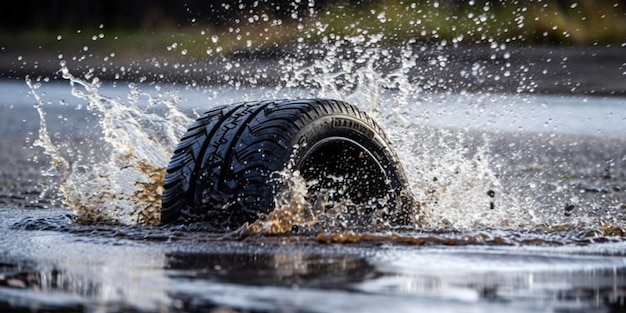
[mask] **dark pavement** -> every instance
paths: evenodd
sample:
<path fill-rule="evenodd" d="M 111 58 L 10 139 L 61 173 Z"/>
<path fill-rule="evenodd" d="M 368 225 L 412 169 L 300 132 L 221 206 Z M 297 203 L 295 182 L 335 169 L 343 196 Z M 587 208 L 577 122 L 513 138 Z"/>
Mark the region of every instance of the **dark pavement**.
<path fill-rule="evenodd" d="M 605 95 L 626 95 L 626 48 L 543 46 L 492 46 L 482 45 L 451 47 L 416 44 L 410 47 L 416 65 L 405 71 L 410 82 L 423 90 L 483 91 L 514 93 L 520 92 L 531 93 Z M 292 74 L 289 69 L 295 63 L 300 70 L 316 61 L 354 59 L 358 57 L 353 46 L 344 46 L 332 51 L 323 46 L 306 47 L 288 46 L 269 50 L 241 51 L 226 55 L 210 58 L 193 59 L 180 56 L 162 56 L 146 55 L 141 57 L 125 58 L 120 56 L 110 57 L 109 53 L 93 51 L 72 53 L 42 49 L 34 51 L 24 51 L 7 47 L 0 51 L 0 78 L 22 79 L 26 76 L 58 77 L 60 53 L 74 75 L 84 74 L 106 80 L 158 82 L 204 85 L 229 84 L 277 86 L 281 84 L 281 77 Z M 398 48 L 389 48 L 378 56 L 374 66 L 379 73 L 396 71 L 400 66 L 402 50 Z M 339 67 L 338 61 L 333 65 Z"/>

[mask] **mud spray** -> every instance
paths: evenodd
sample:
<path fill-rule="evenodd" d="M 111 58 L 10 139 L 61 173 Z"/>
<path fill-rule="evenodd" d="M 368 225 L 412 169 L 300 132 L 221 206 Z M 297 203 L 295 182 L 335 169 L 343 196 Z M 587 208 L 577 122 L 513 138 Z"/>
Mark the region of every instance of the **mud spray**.
<path fill-rule="evenodd" d="M 550 211 L 541 211 L 535 199 L 514 188 L 504 188 L 497 171 L 503 164 L 490 156 L 490 135 L 470 136 L 465 130 L 430 129 L 422 123 L 429 118 L 427 114 L 417 113 L 423 100 L 433 94 L 431 89 L 446 90 L 446 81 L 432 81 L 428 76 L 428 69 L 418 67 L 416 60 L 423 53 L 432 57 L 432 67 L 445 67 L 446 60 L 435 52 L 417 48 L 415 42 L 410 42 L 397 52 L 376 46 L 377 36 L 358 36 L 337 40 L 324 46 L 323 56 L 311 62 L 304 62 L 307 45 L 299 46 L 302 55 L 287 56 L 280 60 L 282 77 L 276 88 L 265 94 L 270 99 L 275 91 L 296 90 L 299 95 L 304 90 L 312 97 L 336 98 L 355 104 L 375 118 L 385 130 L 401 160 L 409 178 L 411 191 L 420 205 L 420 210 L 415 212 L 420 222 L 415 229 L 438 229 L 461 230 L 504 228 L 533 229 L 540 225 L 548 230 L 567 222 Z M 97 118 L 97 125 L 91 122 L 83 127 L 96 127 L 101 132 L 88 143 L 52 140 L 47 132 L 45 104 L 38 91 L 41 82 L 26 80 L 37 102 L 36 107 L 41 119 L 39 138 L 32 144 L 43 149 L 51 160 L 51 168 L 44 173 L 59 178 L 59 190 L 66 205 L 74 211 L 80 223 L 158 224 L 164 172 L 172 152 L 188 126 L 194 119 L 177 107 L 177 97 L 158 92 L 156 97 L 129 83 L 129 101 L 114 100 L 99 94 L 101 82 L 90 74 L 85 78 L 74 77 L 62 61 L 60 74 L 68 83 L 74 97 L 85 104 L 80 109 L 91 111 Z M 277 194 L 277 208 L 268 217 L 249 226 L 251 232 L 278 234 L 288 232 L 296 225 L 307 227 L 318 225 L 325 231 L 344 231 L 347 224 L 338 219 L 321 217 L 330 214 L 340 217 L 343 208 L 336 208 L 330 212 L 305 202 L 307 184 L 297 173 L 280 173 L 290 186 L 289 195 Z M 486 93 L 461 93 L 460 97 L 470 103 L 481 102 L 480 98 L 500 97 L 495 101 L 524 102 L 522 94 L 497 96 Z M 577 220 L 568 219 L 566 228 L 599 223 L 597 219 L 582 215 Z M 492 77 L 477 63 L 462 72 L 477 76 Z M 518 91 L 532 91 L 534 83 L 519 73 L 523 79 L 519 79 Z M 494 45 L 493 57 L 507 60 L 508 54 L 504 45 Z M 324 236 L 321 241 L 343 241 L 353 237 Z M 140 97 L 148 98 L 149 105 L 141 107 L 136 100 Z M 425 72 L 416 78 L 408 73 L 415 70 Z M 508 62 L 503 62 L 503 71 L 509 73 Z M 220 88 L 205 87 L 219 94 Z M 248 83 L 253 86 L 256 79 L 253 75 Z M 342 57 L 349 51 L 357 56 Z"/>
<path fill-rule="evenodd" d="M 40 83 L 26 80 L 37 102 L 36 107 L 41 119 L 41 126 L 38 139 L 32 144 L 42 148 L 52 161 L 50 169 L 44 171 L 44 175 L 55 176 L 59 178 L 59 189 L 65 203 L 76 213 L 78 222 L 83 223 L 158 224 L 160 220 L 160 205 L 164 172 L 172 152 L 186 128 L 192 120 L 175 108 L 175 103 L 161 99 L 152 99 L 150 107 L 141 108 L 132 100 L 127 105 L 99 95 L 99 82 L 97 78 L 90 82 L 76 78 L 63 66 L 60 70 L 64 79 L 68 79 L 72 95 L 86 103 L 85 109 L 97 116 L 97 124 L 86 124 L 82 121 L 71 121 L 83 125 L 84 128 L 98 128 L 102 133 L 88 142 L 53 142 L 47 131 L 45 117 L 44 102 L 37 93 Z M 131 85 L 129 96 L 131 100 L 142 94 Z M 158 106 L 166 109 L 160 115 L 150 111 Z M 83 149 L 83 145 L 88 146 L 88 150 Z"/>

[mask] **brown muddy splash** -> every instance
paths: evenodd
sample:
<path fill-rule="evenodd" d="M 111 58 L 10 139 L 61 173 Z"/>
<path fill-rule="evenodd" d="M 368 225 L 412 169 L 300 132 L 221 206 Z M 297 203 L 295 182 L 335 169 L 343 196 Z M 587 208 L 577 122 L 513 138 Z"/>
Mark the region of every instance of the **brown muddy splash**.
<path fill-rule="evenodd" d="M 330 244 L 341 244 L 370 243 L 374 244 L 395 243 L 420 246 L 427 245 L 461 246 L 466 245 L 496 245 L 527 246 L 556 246 L 568 244 L 583 245 L 594 243 L 626 241 L 626 230 L 622 227 L 615 225 L 605 225 L 601 227 L 589 229 L 576 227 L 569 225 L 557 225 L 553 226 L 543 225 L 536 225 L 534 229 L 521 231 L 517 229 L 501 230 L 491 230 L 469 233 L 459 233 L 455 231 L 441 231 L 417 233 L 404 233 L 400 232 L 384 233 L 362 233 L 350 231 L 340 232 L 328 232 L 320 233 L 315 237 L 319 243 Z"/>
<path fill-rule="evenodd" d="M 45 154 L 50 157 L 52 166 L 44 174 L 58 178 L 58 190 L 62 194 L 64 203 L 76 214 L 77 222 L 82 224 L 99 223 L 133 225 L 137 224 L 154 225 L 160 222 L 161 197 L 164 174 L 172 152 L 191 119 L 175 107 L 175 102 L 168 99 L 150 99 L 148 107 L 141 107 L 136 103 L 137 98 L 143 94 L 133 85 L 129 86 L 134 99 L 130 105 L 102 96 L 99 90 L 100 84 L 96 78 L 91 83 L 75 77 L 62 65 L 61 73 L 70 84 L 72 94 L 77 100 L 86 103 L 77 105 L 77 109 L 81 108 L 92 112 L 98 119 L 98 125 L 85 125 L 102 130 L 100 136 L 85 139 L 86 143 L 65 142 L 60 139 L 52 140 L 48 133 L 43 100 L 37 91 L 39 85 L 26 81 L 37 101 L 36 107 L 41 121 L 39 137 L 33 144 L 43 149 Z M 153 112 L 156 105 L 166 113 L 160 115 Z M 93 149 L 84 153 L 81 144 Z M 82 123 L 90 121 L 69 121 L 73 123 Z"/>

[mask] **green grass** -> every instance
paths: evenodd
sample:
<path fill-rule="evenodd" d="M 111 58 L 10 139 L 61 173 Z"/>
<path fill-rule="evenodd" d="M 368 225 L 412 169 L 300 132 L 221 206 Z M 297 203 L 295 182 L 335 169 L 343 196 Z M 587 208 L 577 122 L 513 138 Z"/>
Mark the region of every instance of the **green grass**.
<path fill-rule="evenodd" d="M 626 43 L 626 3 L 615 3 L 618 1 L 580 1 L 565 8 L 553 4 L 546 6 L 535 4 L 531 6 L 527 15 L 531 22 L 529 26 L 530 32 L 527 40 L 531 42 L 540 42 L 544 41 L 580 45 L 604 45 L 621 46 Z"/>
<path fill-rule="evenodd" d="M 423 41 L 455 41 L 461 43 L 478 43 L 491 41 L 502 42 L 517 42 L 521 44 L 549 43 L 571 45 L 588 45 L 601 44 L 621 46 L 626 40 L 626 15 L 624 6 L 614 1 L 581 1 L 575 5 L 569 5 L 564 8 L 553 1 L 531 2 L 520 1 L 521 5 L 503 3 L 494 5 L 459 6 L 447 1 L 434 1 L 418 4 L 400 0 L 373 1 L 357 10 L 346 5 L 336 4 L 318 15 L 319 23 L 327 25 L 326 32 L 342 38 L 361 35 L 384 34 L 381 42 L 391 44 L 403 43 L 408 40 Z"/>
<path fill-rule="evenodd" d="M 263 49 L 301 42 L 312 43 L 362 39 L 370 44 L 383 45 L 400 45 L 410 41 L 436 43 L 444 41 L 461 45 L 490 42 L 526 44 L 599 45 L 623 46 L 626 41 L 626 17 L 624 5 L 611 1 L 578 1 L 576 5 L 559 6 L 556 1 L 528 2 L 519 1 L 522 5 L 505 2 L 490 7 L 483 4 L 459 6 L 447 1 L 428 1 L 415 4 L 410 1 L 396 0 L 379 0 L 355 7 L 338 2 L 305 17 L 279 19 L 268 15 L 254 19 L 250 16 L 241 16 L 240 22 L 219 28 L 199 23 L 177 27 L 171 25 L 152 30 L 93 29 L 56 31 L 37 29 L 14 33 L 0 30 L 0 49 L 40 49 L 84 53 L 85 45 L 91 54 L 107 55 L 114 52 L 118 57 L 137 58 L 147 58 L 153 56 L 163 56 L 173 60 L 183 59 L 211 58 L 238 50 Z"/>

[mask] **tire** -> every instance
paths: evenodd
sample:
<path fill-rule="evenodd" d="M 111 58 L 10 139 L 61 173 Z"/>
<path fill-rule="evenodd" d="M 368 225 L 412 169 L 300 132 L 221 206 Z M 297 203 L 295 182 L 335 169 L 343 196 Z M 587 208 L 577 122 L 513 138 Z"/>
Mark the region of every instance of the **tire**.
<path fill-rule="evenodd" d="M 410 197 L 406 191 L 407 180 L 398 159 L 381 129 L 372 119 L 352 105 L 340 101 L 320 99 L 250 102 L 218 107 L 207 112 L 191 125 L 176 149 L 167 169 L 162 200 L 161 223 L 166 224 L 205 221 L 220 230 L 233 229 L 267 214 L 274 209 L 275 196 L 284 186 L 275 179 L 276 173 L 291 165 L 306 181 L 318 180 L 309 189 L 309 201 L 314 201 L 322 187 L 336 187 L 345 190 L 341 195 L 335 193 L 330 199 L 349 198 L 357 210 L 362 210 L 360 216 L 371 216 L 373 211 L 382 210 L 393 224 L 411 224 Z M 343 177 L 339 182 L 331 177 Z"/>

